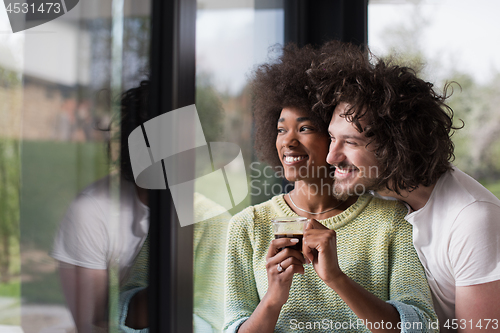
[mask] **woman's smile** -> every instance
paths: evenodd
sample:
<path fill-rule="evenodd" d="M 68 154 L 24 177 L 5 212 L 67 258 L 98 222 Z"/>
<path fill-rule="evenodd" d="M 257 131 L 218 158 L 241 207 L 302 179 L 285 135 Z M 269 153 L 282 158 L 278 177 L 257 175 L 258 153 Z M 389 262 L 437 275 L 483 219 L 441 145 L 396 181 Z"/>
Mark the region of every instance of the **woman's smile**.
<path fill-rule="evenodd" d="M 294 165 L 302 163 L 307 161 L 308 159 L 308 155 L 304 155 L 284 154 L 283 156 L 283 160 L 284 164 L 289 165 Z"/>

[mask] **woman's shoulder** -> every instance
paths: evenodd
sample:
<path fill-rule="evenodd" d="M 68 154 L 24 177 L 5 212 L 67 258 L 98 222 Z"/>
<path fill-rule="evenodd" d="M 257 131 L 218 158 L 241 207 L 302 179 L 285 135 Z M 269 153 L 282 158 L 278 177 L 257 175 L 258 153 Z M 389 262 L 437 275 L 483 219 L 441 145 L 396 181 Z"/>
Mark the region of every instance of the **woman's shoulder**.
<path fill-rule="evenodd" d="M 404 204 L 398 200 L 387 200 L 382 198 L 376 197 L 372 197 L 372 198 L 366 210 L 370 210 L 370 213 L 375 213 L 382 216 L 387 217 L 392 217 L 392 218 L 396 217 L 400 219 L 404 219 L 404 216 L 407 214 L 408 210 Z"/>
<path fill-rule="evenodd" d="M 281 208 L 283 200 L 283 195 L 278 195 L 268 200 L 263 202 L 246 208 L 241 211 L 233 216 L 231 220 L 232 223 L 250 223 L 255 224 L 260 223 L 263 221 L 268 221 L 272 218 L 283 214 Z"/>
<path fill-rule="evenodd" d="M 383 228 L 388 228 L 392 231 L 407 229 L 411 231 L 411 225 L 405 219 L 406 214 L 407 216 L 408 211 L 407 207 L 401 202 L 397 200 L 388 200 L 376 197 L 372 197 L 369 203 L 363 213 L 364 217 L 371 221 L 376 223 L 379 227 L 386 226 Z"/>

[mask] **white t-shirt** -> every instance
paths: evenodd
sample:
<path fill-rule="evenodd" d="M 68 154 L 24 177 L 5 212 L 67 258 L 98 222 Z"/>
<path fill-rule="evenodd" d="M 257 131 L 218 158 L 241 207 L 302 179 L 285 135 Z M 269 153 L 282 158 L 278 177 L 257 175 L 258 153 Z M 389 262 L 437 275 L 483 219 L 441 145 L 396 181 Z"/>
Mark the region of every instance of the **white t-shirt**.
<path fill-rule="evenodd" d="M 110 192 L 110 177 L 108 176 L 85 188 L 70 205 L 61 223 L 55 239 L 53 250 L 51 256 L 59 261 L 74 265 L 92 269 L 106 270 L 111 261 L 118 262 L 120 270 L 120 283 L 123 283 L 128 274 L 135 258 L 139 252 L 147 236 L 149 227 L 149 208 L 140 201 L 137 195 L 135 187 L 132 182 L 121 180 L 120 185 L 120 192 L 119 207 L 113 210 Z"/>
<path fill-rule="evenodd" d="M 428 201 L 424 207 L 407 215 L 405 219 L 413 225 L 413 242 L 424 268 L 433 294 L 436 311 L 442 326 L 449 319 L 455 318 L 455 287 L 467 286 L 500 280 L 500 200 L 475 180 L 455 167 L 453 170 L 442 175 L 436 184 Z"/>

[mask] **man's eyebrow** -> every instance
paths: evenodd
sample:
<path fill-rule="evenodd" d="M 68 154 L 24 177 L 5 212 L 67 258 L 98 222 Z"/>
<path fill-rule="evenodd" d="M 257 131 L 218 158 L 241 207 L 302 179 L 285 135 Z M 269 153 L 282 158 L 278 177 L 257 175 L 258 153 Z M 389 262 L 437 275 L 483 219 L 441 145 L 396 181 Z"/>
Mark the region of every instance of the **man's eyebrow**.
<path fill-rule="evenodd" d="M 359 140 L 363 141 L 367 139 L 366 138 L 364 135 L 358 135 L 348 134 L 344 134 L 346 135 L 342 135 L 340 136 L 344 139 L 352 139 Z"/>
<path fill-rule="evenodd" d="M 367 139 L 365 136 L 360 134 L 361 135 L 348 134 L 345 134 L 338 136 L 343 139 L 353 139 L 357 140 L 364 141 Z M 334 136 L 331 131 L 328 131 L 328 133 L 330 137 L 334 137 Z"/>

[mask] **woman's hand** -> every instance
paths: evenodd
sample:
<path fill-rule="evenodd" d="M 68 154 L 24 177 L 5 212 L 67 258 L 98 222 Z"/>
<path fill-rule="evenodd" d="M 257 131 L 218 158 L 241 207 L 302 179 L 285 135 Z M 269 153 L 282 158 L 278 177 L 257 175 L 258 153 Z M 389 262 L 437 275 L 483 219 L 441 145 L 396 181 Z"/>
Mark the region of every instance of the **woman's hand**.
<path fill-rule="evenodd" d="M 329 229 L 324 226 L 315 220 L 311 219 L 304 230 L 303 249 L 304 256 L 312 262 L 314 268 L 318 275 L 329 287 L 333 289 L 360 319 L 370 322 L 391 322 L 393 330 L 389 329 L 373 330 L 375 332 L 401 331 L 396 329 L 400 320 L 400 316 L 395 307 L 372 294 L 354 281 L 341 271 L 338 263 L 337 250 L 336 235 L 335 231 Z"/>
<path fill-rule="evenodd" d="M 314 219 L 311 219 L 307 224 L 304 231 L 303 246 L 303 253 L 306 258 L 313 263 L 313 266 L 318 275 L 325 283 L 331 287 L 333 287 L 338 279 L 344 275 L 339 266 L 338 262 L 337 251 L 336 234 L 334 230 L 329 229 Z"/>
<path fill-rule="evenodd" d="M 303 265 L 305 261 L 304 257 L 299 251 L 283 247 L 296 245 L 299 239 L 287 238 L 280 238 L 272 241 L 266 256 L 266 265 L 268 280 L 268 290 L 250 317 L 242 324 L 238 330 L 239 333 L 256 332 L 274 332 L 274 330 L 280 314 L 282 306 L 287 302 L 294 273 L 304 274 L 304 270 Z M 281 267 L 280 271 L 277 267 Z"/>
<path fill-rule="evenodd" d="M 303 256 L 299 251 L 284 247 L 295 245 L 298 241 L 298 239 L 290 238 L 280 238 L 272 241 L 266 257 L 266 266 L 268 278 L 268 290 L 264 298 L 269 305 L 276 306 L 281 308 L 287 301 L 289 296 L 289 292 L 292 282 L 294 273 L 304 274 L 304 266 L 305 260 Z M 281 266 L 281 273 L 280 270 L 278 264 Z"/>

